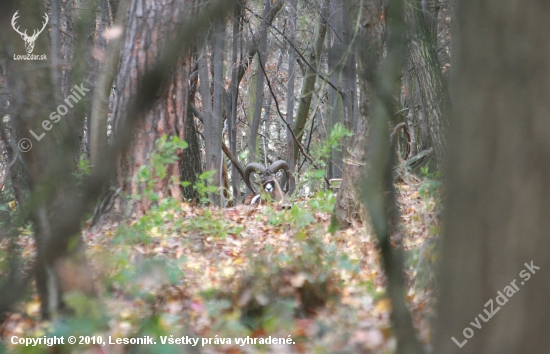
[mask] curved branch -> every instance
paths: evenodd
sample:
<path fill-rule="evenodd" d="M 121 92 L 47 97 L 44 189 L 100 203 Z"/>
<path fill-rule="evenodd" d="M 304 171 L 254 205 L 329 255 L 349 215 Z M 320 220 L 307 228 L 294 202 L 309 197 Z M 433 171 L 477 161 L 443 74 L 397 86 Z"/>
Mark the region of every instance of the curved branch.
<path fill-rule="evenodd" d="M 252 190 L 253 190 L 246 180 L 245 177 L 245 173 L 243 168 L 239 161 L 237 159 L 231 152 L 229 148 L 222 140 L 222 149 L 225 154 L 236 168 L 238 173 L 239 173 L 247 186 L 248 187 Z M 203 122 L 203 118 L 201 113 L 200 112 L 193 104 L 189 103 L 189 107 L 194 115 L 202 122 Z"/>

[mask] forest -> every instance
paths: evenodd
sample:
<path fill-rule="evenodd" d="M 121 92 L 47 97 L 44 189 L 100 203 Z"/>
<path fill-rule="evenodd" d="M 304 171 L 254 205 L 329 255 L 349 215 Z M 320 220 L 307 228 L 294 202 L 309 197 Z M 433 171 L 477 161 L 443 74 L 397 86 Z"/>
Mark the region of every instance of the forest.
<path fill-rule="evenodd" d="M 550 353 L 550 275 L 550 236 L 550 132 L 550 43 L 544 38 L 550 31 L 550 2 L 540 0 L 4 0 L 0 6 L 0 353 L 379 353 L 383 354 Z"/>

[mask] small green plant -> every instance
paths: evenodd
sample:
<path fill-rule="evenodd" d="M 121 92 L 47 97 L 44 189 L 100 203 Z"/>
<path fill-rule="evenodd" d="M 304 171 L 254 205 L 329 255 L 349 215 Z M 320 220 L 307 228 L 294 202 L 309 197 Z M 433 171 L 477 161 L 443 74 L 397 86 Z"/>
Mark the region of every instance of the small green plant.
<path fill-rule="evenodd" d="M 303 202 L 297 202 L 289 209 L 284 209 L 280 211 L 276 211 L 269 207 L 266 208 L 264 212 L 267 217 L 268 224 L 275 226 L 285 225 L 286 224 L 289 229 L 294 231 L 296 239 L 303 240 L 307 237 L 306 233 L 308 226 L 313 224 L 317 221 L 312 213 L 323 212 L 331 212 L 334 206 L 335 201 L 335 197 L 332 191 L 320 191 L 307 201 L 308 207 L 302 204 Z"/>
<path fill-rule="evenodd" d="M 167 175 L 167 166 L 177 162 L 177 152 L 178 150 L 187 148 L 187 143 L 175 136 L 169 138 L 164 136 L 156 140 L 156 147 L 150 157 L 149 164 L 141 167 L 138 172 L 136 177 L 144 187 L 142 194 L 135 194 L 129 197 L 135 200 L 140 200 L 143 198 L 155 202 L 150 209 L 137 223 L 130 227 L 123 227 L 118 230 L 118 241 L 123 242 L 127 241 L 149 243 L 155 238 L 161 236 L 168 228 L 177 229 L 181 227 L 182 222 L 179 218 L 175 218 L 175 214 L 181 211 L 180 202 L 173 198 L 160 198 L 155 191 L 155 185 L 159 180 L 163 180 Z M 179 182 L 171 180 L 171 184 Z"/>
<path fill-rule="evenodd" d="M 82 184 L 84 180 L 86 177 L 91 175 L 91 165 L 89 160 L 84 153 L 80 157 L 78 162 L 76 171 L 74 172 L 74 176 L 76 177 L 79 184 Z"/>
<path fill-rule="evenodd" d="M 188 147 L 187 143 L 176 136 L 169 138 L 163 136 L 156 141 L 156 147 L 150 157 L 149 164 L 141 167 L 138 172 L 137 177 L 139 181 L 145 185 L 145 188 L 142 195 L 133 195 L 132 197 L 138 200 L 142 198 L 147 198 L 152 201 L 156 201 L 159 199 L 157 194 L 154 191 L 155 183 L 159 180 L 166 178 L 167 174 L 167 166 L 177 162 L 177 151 Z M 178 181 L 171 180 L 170 183 L 178 183 Z"/>
<path fill-rule="evenodd" d="M 420 169 L 423 176 L 423 182 L 419 188 L 419 192 L 421 196 L 425 198 L 430 196 L 438 200 L 439 194 L 439 189 L 441 185 L 441 173 L 440 169 L 435 172 L 431 173 L 428 166 L 425 166 Z"/>
<path fill-rule="evenodd" d="M 330 157 L 333 151 L 341 151 L 341 142 L 343 138 L 349 137 L 353 135 L 344 125 L 340 123 L 336 123 L 332 128 L 330 134 L 326 140 L 319 144 L 314 146 L 312 152 L 312 156 L 317 160 L 322 160 L 326 159 Z"/>
<path fill-rule="evenodd" d="M 209 194 L 213 193 L 217 193 L 217 187 L 213 183 L 213 178 L 216 171 L 206 171 L 199 175 L 197 180 L 193 186 L 193 188 L 199 196 L 199 204 L 205 205 L 209 203 Z M 186 187 L 191 185 L 191 182 L 185 181 L 182 182 L 182 186 Z"/>
<path fill-rule="evenodd" d="M 317 192 L 313 198 L 309 199 L 308 203 L 312 210 L 316 212 L 326 212 L 331 213 L 334 207 L 336 200 L 336 198 L 332 190 L 322 191 Z"/>
<path fill-rule="evenodd" d="M 202 236 L 211 236 L 219 238 L 224 238 L 228 235 L 238 235 L 243 230 L 243 226 L 236 226 L 229 223 L 220 215 L 213 214 L 209 209 L 205 209 L 203 214 L 189 219 L 183 224 L 183 229 L 188 232 L 195 232 Z"/>
<path fill-rule="evenodd" d="M 343 124 L 337 123 L 332 128 L 330 134 L 327 138 L 316 144 L 314 143 L 312 150 L 311 155 L 315 161 L 316 168 L 312 166 L 307 170 L 305 171 L 302 185 L 306 183 L 310 186 L 310 189 L 316 189 L 312 186 L 318 185 L 320 181 L 324 183 L 326 162 L 331 158 L 333 151 L 341 151 L 342 139 L 353 135 Z"/>

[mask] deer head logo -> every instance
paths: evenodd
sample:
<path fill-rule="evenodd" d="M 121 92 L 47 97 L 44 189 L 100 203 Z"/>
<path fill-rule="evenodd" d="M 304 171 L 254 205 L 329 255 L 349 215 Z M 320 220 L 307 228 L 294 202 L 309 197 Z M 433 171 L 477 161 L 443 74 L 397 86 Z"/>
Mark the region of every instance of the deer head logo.
<path fill-rule="evenodd" d="M 26 33 L 27 29 L 23 32 L 19 31 L 19 26 L 16 27 L 16 21 L 18 17 L 18 11 L 16 11 L 12 18 L 11 24 L 15 31 L 20 34 L 25 42 L 25 48 L 28 54 L 31 54 L 34 48 L 35 42 L 38 36 L 45 28 L 47 24 L 49 19 L 45 12 L 44 17 L 43 28 L 38 31 L 34 30 L 32 36 L 28 36 Z"/>

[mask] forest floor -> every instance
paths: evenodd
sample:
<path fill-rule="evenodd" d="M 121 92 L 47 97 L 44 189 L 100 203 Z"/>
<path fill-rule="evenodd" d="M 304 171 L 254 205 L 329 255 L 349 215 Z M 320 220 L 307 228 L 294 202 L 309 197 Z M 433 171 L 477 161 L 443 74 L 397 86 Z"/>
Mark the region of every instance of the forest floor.
<path fill-rule="evenodd" d="M 101 336 L 106 345 L 74 345 L 57 352 L 118 353 L 131 351 L 160 352 L 156 346 L 136 346 L 108 344 L 108 339 L 153 336 L 159 346 L 162 338 L 199 338 L 198 344 L 175 344 L 162 347 L 162 352 L 247 353 L 393 353 L 396 345 L 390 326 L 391 305 L 384 291 L 385 280 L 374 237 L 367 227 L 358 223 L 345 230 L 328 233 L 334 197 L 331 193 L 320 193 L 314 196 L 296 200 L 291 209 L 284 209 L 278 204 L 263 206 L 241 206 L 225 209 L 197 207 L 184 203 L 177 208 L 158 208 L 140 219 L 122 225 L 110 224 L 83 233 L 88 257 L 96 282 L 99 300 L 91 301 L 77 294 L 70 294 L 67 303 L 78 310 L 73 318 L 48 322 L 39 321 L 39 301 L 33 289 L 13 312 L 0 321 L 0 337 L 9 350 L 22 350 L 8 341 L 11 336 L 36 337 L 47 335 Z M 426 240 L 439 232 L 436 210 L 439 204 L 426 181 L 396 184 L 403 231 L 409 304 L 421 339 L 428 346 L 431 339 L 434 297 L 428 286 L 433 275 L 423 276 L 423 281 L 413 286 L 417 263 Z M 31 234 L 23 233 L 18 241 L 24 258 L 30 261 L 36 255 Z M 263 344 L 269 336 L 291 341 L 291 345 Z M 43 346 L 38 352 L 52 352 L 51 348 Z M 4 251 L 8 243 L 1 243 Z"/>

